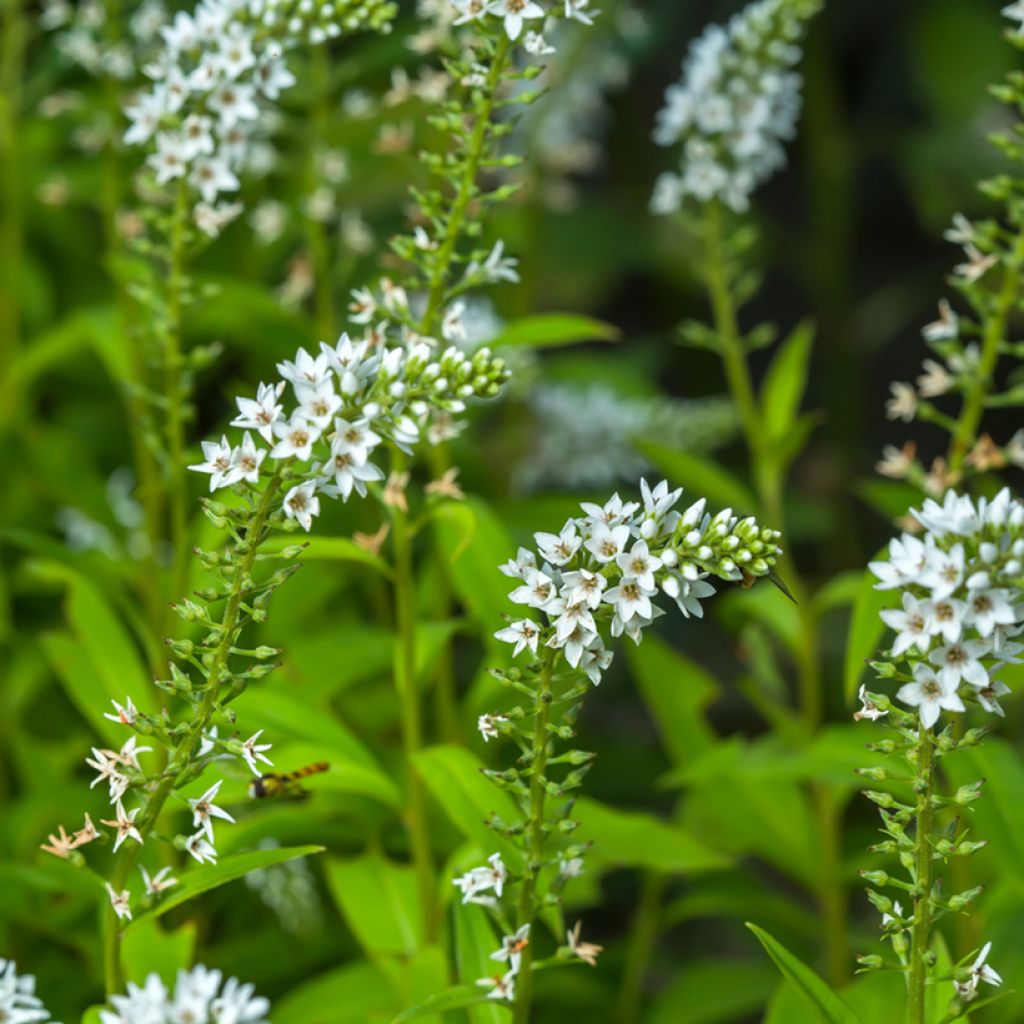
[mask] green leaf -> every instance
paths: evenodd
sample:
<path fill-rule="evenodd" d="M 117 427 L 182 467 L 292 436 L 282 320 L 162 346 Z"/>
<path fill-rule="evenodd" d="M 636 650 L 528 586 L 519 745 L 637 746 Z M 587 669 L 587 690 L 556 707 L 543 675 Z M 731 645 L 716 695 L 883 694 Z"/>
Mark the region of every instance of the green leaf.
<path fill-rule="evenodd" d="M 490 348 L 513 347 L 547 348 L 596 341 L 614 342 L 621 338 L 621 331 L 613 325 L 589 317 L 572 314 L 540 314 L 519 319 L 507 324 L 497 336 L 488 342 Z"/>
<path fill-rule="evenodd" d="M 314 560 L 318 561 L 347 562 L 371 568 L 388 578 L 392 576 L 391 568 L 385 559 L 355 543 L 350 537 L 339 537 L 313 536 L 304 542 L 306 546 L 300 557 L 304 561 Z M 301 542 L 290 536 L 278 538 L 264 547 L 267 552 L 276 552 Z"/>
<path fill-rule="evenodd" d="M 164 931 L 155 918 L 150 918 L 141 925 L 125 934 L 122 946 L 122 956 L 126 979 L 142 985 L 150 973 L 156 973 L 167 986 L 173 986 L 178 969 L 187 969 L 192 963 L 196 942 L 197 929 L 195 922 L 186 922 L 173 931 Z"/>
<path fill-rule="evenodd" d="M 313 760 L 328 760 L 330 768 L 323 781 L 327 788 L 370 796 L 394 807 L 400 803 L 399 792 L 393 781 L 383 772 L 370 753 L 327 706 L 318 706 L 276 686 L 261 689 L 253 688 L 246 693 L 246 719 L 250 726 L 272 730 L 280 740 L 291 739 L 313 748 Z"/>
<path fill-rule="evenodd" d="M 491 959 L 491 954 L 499 945 L 493 929 L 488 911 L 478 905 L 455 902 L 453 906 L 457 975 L 462 982 L 469 984 L 492 973 L 496 963 Z M 501 1024 L 505 1019 L 503 1011 L 491 1001 L 468 1009 L 471 1024 Z"/>
<path fill-rule="evenodd" d="M 809 364 L 814 336 L 814 326 L 806 321 L 796 327 L 790 335 L 780 346 L 767 371 L 761 391 L 761 410 L 765 432 L 772 446 L 786 440 L 794 426 L 806 387 Z"/>
<path fill-rule="evenodd" d="M 466 1008 L 487 1002 L 488 998 L 485 991 L 478 986 L 459 985 L 430 997 L 423 1002 L 403 1012 L 393 1019 L 392 1024 L 399 1024 L 445 1011 Z"/>
<path fill-rule="evenodd" d="M 677 971 L 671 984 L 656 1000 L 647 1021 L 651 1024 L 725 1024 L 754 1013 L 761 1008 L 777 983 L 777 977 L 771 965 L 760 963 L 745 963 L 732 959 L 707 959 L 688 962 Z"/>
<path fill-rule="evenodd" d="M 713 745 L 716 736 L 705 718 L 707 708 L 720 692 L 716 679 L 696 662 L 676 650 L 656 635 L 649 635 L 642 645 L 627 645 L 626 649 L 632 672 L 650 712 L 652 720 L 674 764 L 680 766 L 689 762 L 692 758 Z"/>
<path fill-rule="evenodd" d="M 139 928 L 146 923 L 189 901 L 198 896 L 241 878 L 252 871 L 323 852 L 324 847 L 312 845 L 249 851 L 224 857 L 215 865 L 203 865 L 190 870 L 182 875 L 178 884 L 156 905 L 138 915 L 123 928 L 124 934 Z"/>
<path fill-rule="evenodd" d="M 434 526 L 441 550 L 446 554 L 445 567 L 456 595 L 473 619 L 485 630 L 487 638 L 503 624 L 501 616 L 512 608 L 507 596 L 510 589 L 507 579 L 497 569 L 499 563 L 515 554 L 515 545 L 501 521 L 490 507 L 480 499 L 472 497 L 463 502 L 440 505 L 434 515 Z"/>
<path fill-rule="evenodd" d="M 390 1020 L 396 1009 L 397 1003 L 388 978 L 374 965 L 363 961 L 339 967 L 302 984 L 274 1003 L 273 1012 L 273 1024 L 363 1024 L 376 1019 Z"/>
<path fill-rule="evenodd" d="M 867 669 L 867 662 L 876 652 L 886 627 L 879 617 L 880 613 L 892 600 L 891 593 L 875 589 L 877 579 L 869 569 L 863 573 L 853 606 L 844 659 L 844 691 L 848 701 L 853 700 Z"/>
<path fill-rule="evenodd" d="M 329 887 L 336 904 L 362 948 L 371 958 L 390 957 L 411 957 L 423 942 L 423 927 L 414 869 L 392 862 L 377 853 L 369 853 L 357 858 L 344 860 L 331 858 L 326 864 L 326 875 Z"/>
<path fill-rule="evenodd" d="M 591 855 L 594 859 L 624 867 L 642 867 L 660 871 L 686 874 L 723 869 L 729 865 L 729 860 L 677 825 L 659 820 L 650 815 L 621 811 L 587 798 L 580 798 L 573 807 L 572 817 L 581 824 L 576 833 L 581 840 L 593 843 Z"/>
<path fill-rule="evenodd" d="M 520 810 L 510 795 L 481 774 L 484 765 L 469 750 L 452 745 L 440 745 L 419 751 L 414 757 L 414 765 L 436 801 L 456 826 L 486 852 L 500 851 L 509 867 L 516 869 L 523 863 L 519 850 L 487 825 L 486 821 L 494 814 L 508 824 L 521 818 Z"/>
<path fill-rule="evenodd" d="M 816 612 L 820 615 L 854 604 L 861 587 L 862 579 L 862 572 L 855 570 L 850 570 L 834 577 L 824 585 L 813 595 L 812 603 Z"/>
<path fill-rule="evenodd" d="M 102 711 L 111 711 L 111 699 L 123 704 L 129 694 L 142 712 L 154 713 L 156 709 L 154 690 L 135 641 L 97 588 L 83 575 L 60 563 L 45 561 L 31 561 L 28 568 L 37 578 L 62 584 L 67 588 L 65 610 L 74 634 L 90 660 L 103 690 L 94 694 L 93 699 L 103 706 Z"/>
<path fill-rule="evenodd" d="M 860 1019 L 838 994 L 833 991 L 818 975 L 804 964 L 769 934 L 749 921 L 746 926 L 757 938 L 785 978 L 796 986 L 804 996 L 819 1012 L 826 1024 L 861 1024 Z"/>
<path fill-rule="evenodd" d="M 691 500 L 705 496 L 712 504 L 731 507 L 737 515 L 750 515 L 757 509 L 757 502 L 753 494 L 747 486 L 715 462 L 693 453 L 669 448 L 651 441 L 636 439 L 635 446 L 672 484 L 681 485 L 691 492 Z"/>

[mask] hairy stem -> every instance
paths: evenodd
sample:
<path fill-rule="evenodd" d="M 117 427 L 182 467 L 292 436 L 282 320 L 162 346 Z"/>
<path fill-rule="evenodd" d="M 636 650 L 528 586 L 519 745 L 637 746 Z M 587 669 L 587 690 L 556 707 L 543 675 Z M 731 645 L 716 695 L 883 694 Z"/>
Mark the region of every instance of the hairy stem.
<path fill-rule="evenodd" d="M 912 927 L 906 1015 L 906 1024 L 926 1024 L 926 985 L 928 973 L 927 957 L 931 931 L 931 897 L 933 885 L 933 864 L 932 833 L 934 821 L 933 803 L 934 765 L 932 737 L 931 732 L 921 726 L 916 751 L 916 778 L 917 798 L 915 824 L 914 919 Z"/>
<path fill-rule="evenodd" d="M 394 679 L 399 702 L 403 750 L 406 762 L 408 785 L 407 821 L 420 901 L 428 940 L 433 936 L 437 925 L 435 901 L 434 869 L 423 783 L 415 769 L 414 760 L 422 745 L 422 713 L 417 675 L 416 608 L 412 537 L 408 514 L 403 508 L 392 507 L 392 538 L 394 561 L 394 592 L 395 618 L 398 635 L 394 658 Z M 404 456 L 395 450 L 392 466 L 394 472 L 401 472 L 405 464 Z"/>
<path fill-rule="evenodd" d="M 517 980 L 517 990 L 512 1024 L 528 1024 L 532 1000 L 532 952 L 534 940 L 535 899 L 537 879 L 543 864 L 546 833 L 545 820 L 546 772 L 549 749 L 548 729 L 552 696 L 552 676 L 553 652 L 545 656 L 538 679 L 534 712 L 533 759 L 530 765 L 529 814 L 527 833 L 527 857 L 517 907 L 517 927 L 531 926 L 530 942 L 524 948 Z"/>
<path fill-rule="evenodd" d="M 203 699 L 197 709 L 188 729 L 171 754 L 166 772 L 158 785 L 146 801 L 135 825 L 145 841 L 152 830 L 182 771 L 188 766 L 215 711 L 231 648 L 235 643 L 241 608 L 267 522 L 280 488 L 282 471 L 278 468 L 268 482 L 247 532 L 244 553 L 238 564 L 220 627 L 221 639 L 211 661 Z M 104 927 L 104 974 L 108 996 L 123 990 L 124 982 L 121 960 L 121 933 L 118 919 L 112 908 L 108 907 L 105 914 Z M 116 860 L 110 883 L 116 892 L 122 891 L 141 850 L 141 844 L 127 843 L 121 850 Z"/>

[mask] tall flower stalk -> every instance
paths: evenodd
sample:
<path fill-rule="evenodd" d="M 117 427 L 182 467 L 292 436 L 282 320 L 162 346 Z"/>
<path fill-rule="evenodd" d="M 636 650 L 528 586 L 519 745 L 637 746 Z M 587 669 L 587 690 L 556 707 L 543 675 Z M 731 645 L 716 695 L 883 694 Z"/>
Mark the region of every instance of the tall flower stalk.
<path fill-rule="evenodd" d="M 539 74 L 537 40 L 546 20 L 572 17 L 572 6 L 544 8 L 537 4 L 480 4 L 474 1 L 454 3 L 445 69 L 448 87 L 427 118 L 438 138 L 419 158 L 431 178 L 425 187 L 412 190 L 415 209 L 412 233 L 394 238 L 390 246 L 403 262 L 403 271 L 396 281 L 386 277 L 374 288 L 356 290 L 351 308 L 359 322 L 377 321 L 406 333 L 410 338 L 441 339 L 456 345 L 466 340 L 464 295 L 475 288 L 519 280 L 515 259 L 505 255 L 502 241 L 482 250 L 477 243 L 487 211 L 512 197 L 516 186 L 487 182 L 487 174 L 498 168 L 515 168 L 522 160 L 517 154 L 501 154 L 500 143 L 512 130 L 512 111 L 535 97 L 517 86 Z M 392 464 L 393 497 L 389 504 L 394 575 L 394 613 L 399 632 L 395 661 L 395 684 L 401 708 L 403 747 L 409 766 L 409 829 L 427 932 L 432 936 L 439 920 L 423 784 L 411 766 L 424 737 L 423 717 L 415 670 L 417 665 L 413 535 L 406 492 L 411 472 L 401 452 Z M 436 447 L 457 433 L 455 425 L 439 423 L 429 438 Z M 450 468 L 445 457 L 435 450 L 431 465 L 441 476 Z M 537 33 L 525 28 L 536 18 Z"/>
<path fill-rule="evenodd" d="M 906 1023 L 925 1024 L 928 987 L 947 979 L 956 985 L 945 1020 L 958 1020 L 979 993 L 979 980 L 998 985 L 999 977 L 982 961 L 969 969 L 962 963 L 948 976 L 936 976 L 932 942 L 935 925 L 945 914 L 966 912 L 982 890 L 976 886 L 957 893 L 942 885 L 941 868 L 986 846 L 961 821 L 962 812 L 981 796 L 983 779 L 945 796 L 939 780 L 942 759 L 981 743 L 989 727 L 960 728 L 956 719 L 939 729 L 942 714 L 965 714 L 968 703 L 1002 718 L 1001 698 L 1011 691 L 997 676 L 1005 665 L 1018 661 L 1024 645 L 1012 639 L 1024 632 L 1024 591 L 1021 586 L 1024 557 L 1024 505 L 1005 488 L 991 501 L 948 492 L 941 505 L 930 499 L 910 514 L 925 532 L 920 536 L 905 534 L 889 543 L 888 559 L 871 564 L 878 588 L 899 594 L 899 607 L 882 611 L 883 623 L 894 632 L 889 646 L 872 666 L 880 679 L 900 684 L 894 700 L 917 711 L 911 714 L 896 706 L 890 696 L 861 690 L 862 709 L 855 715 L 893 728 L 895 735 L 872 746 L 893 764 L 862 771 L 869 780 L 910 783 L 912 799 L 884 790 L 865 793 L 879 807 L 886 839 L 872 848 L 874 852 L 898 857 L 906 879 L 885 870 L 863 871 L 870 900 L 883 915 L 883 936 L 893 945 L 895 964 L 876 956 L 860 958 L 866 968 L 890 967 L 904 972 L 907 982 Z M 884 893 L 895 888 L 908 907 Z"/>
<path fill-rule="evenodd" d="M 702 602 L 716 591 L 710 580 L 750 584 L 772 572 L 780 555 L 777 532 L 749 518 L 737 519 L 728 508 L 712 517 L 703 498 L 682 512 L 675 509 L 683 493 L 662 482 L 653 488 L 642 482 L 642 501 L 624 501 L 616 494 L 605 505 L 583 504 L 583 515 L 566 522 L 558 533 L 535 533 L 536 550 L 523 549 L 500 570 L 518 583 L 509 598 L 528 613 L 510 620 L 495 636 L 531 660 L 521 669 L 494 670 L 495 677 L 525 699 L 507 713 L 482 715 L 478 726 L 484 739 L 509 738 L 520 751 L 514 767 L 486 774 L 513 797 L 521 816 L 514 821 L 492 818 L 490 825 L 515 852 L 516 860 L 507 865 L 498 851 L 482 866 L 455 880 L 464 901 L 485 905 L 507 935 L 493 957 L 502 967 L 493 977 L 479 980 L 490 998 L 512 1003 L 514 1024 L 531 1020 L 534 971 L 574 958 L 593 963 L 600 948 L 581 941 L 578 928 L 556 936 L 558 947 L 544 958 L 535 952 L 540 911 L 551 908 L 562 931 L 561 894 L 567 882 L 582 871 L 587 845 L 573 840 L 572 806 L 595 755 L 571 746 L 582 703 L 613 661 L 610 640 L 625 635 L 639 645 L 645 629 L 664 614 L 658 598 L 667 597 L 685 617 L 702 617 Z"/>

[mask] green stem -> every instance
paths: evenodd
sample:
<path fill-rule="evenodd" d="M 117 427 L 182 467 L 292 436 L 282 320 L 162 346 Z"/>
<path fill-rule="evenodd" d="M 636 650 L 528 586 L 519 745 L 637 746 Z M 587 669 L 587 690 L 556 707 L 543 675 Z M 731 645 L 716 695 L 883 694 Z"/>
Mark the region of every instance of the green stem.
<path fill-rule="evenodd" d="M 243 555 L 238 564 L 220 628 L 221 640 L 213 656 L 205 686 L 204 696 L 187 731 L 170 756 L 167 772 L 146 802 L 136 821 L 136 826 L 144 840 L 148 837 L 166 802 L 175 788 L 180 773 L 188 766 L 216 708 L 220 693 L 220 687 L 235 640 L 242 605 L 267 523 L 281 485 L 281 467 L 278 467 L 265 488 L 255 515 L 247 531 Z M 104 923 L 104 973 L 108 997 L 123 990 L 124 980 L 121 962 L 121 937 L 120 924 L 112 908 L 107 906 Z M 121 850 L 116 860 L 110 883 L 117 893 L 125 888 L 129 874 L 139 855 L 141 844 L 129 842 Z"/>
<path fill-rule="evenodd" d="M 485 153 L 485 148 L 497 99 L 497 92 L 512 50 L 512 42 L 502 33 L 490 65 L 486 82 L 481 91 L 481 98 L 475 113 L 476 119 L 467 147 L 461 175 L 445 223 L 445 230 L 434 259 L 428 285 L 425 311 L 419 326 L 419 333 L 429 337 L 436 333 L 440 325 L 441 311 L 448 285 L 447 280 L 469 206 L 476 192 L 476 182 Z"/>
<path fill-rule="evenodd" d="M 639 901 L 629 929 L 629 940 L 618 1000 L 618 1019 L 621 1024 L 639 1024 L 648 967 L 657 942 L 661 921 L 661 907 L 669 881 L 669 876 L 655 872 L 648 872 L 643 877 Z"/>
<path fill-rule="evenodd" d="M 527 857 L 517 905 L 517 927 L 530 926 L 530 940 L 523 951 L 517 982 L 517 990 L 512 1024 L 528 1024 L 532 1000 L 533 981 L 531 968 L 533 956 L 535 913 L 535 899 L 537 879 L 543 864 L 545 839 L 547 834 L 545 823 L 546 773 L 549 750 L 548 729 L 552 696 L 552 672 L 554 651 L 546 655 L 539 675 L 534 712 L 533 759 L 530 766 L 529 817 L 527 836 Z"/>
<path fill-rule="evenodd" d="M 767 446 L 771 444 L 763 429 L 761 411 L 745 351 L 729 277 L 723 242 L 723 211 L 717 203 L 709 203 L 706 212 L 705 239 L 708 287 L 727 380 L 739 413 L 749 455 L 751 477 L 754 482 L 763 519 L 785 533 L 784 494 L 785 481 L 779 463 Z M 811 792 L 819 828 L 823 868 L 817 896 L 823 920 L 829 980 L 838 985 L 847 980 L 850 953 L 847 939 L 845 894 L 842 883 L 840 821 L 825 786 L 813 785 Z M 779 561 L 778 570 L 794 596 L 799 626 L 798 642 L 793 652 L 796 664 L 801 717 L 806 735 L 811 736 L 821 723 L 824 713 L 819 623 L 809 592 L 788 552 Z"/>
<path fill-rule="evenodd" d="M 934 821 L 933 798 L 933 771 L 934 765 L 932 736 L 930 730 L 920 727 L 916 758 L 917 798 L 915 823 L 914 918 L 912 927 L 906 1015 L 906 1024 L 926 1024 L 926 987 L 928 972 L 927 958 L 931 932 L 931 897 L 933 885 L 933 864 L 932 833 Z"/>
<path fill-rule="evenodd" d="M 187 397 L 183 381 L 182 324 L 183 295 L 185 286 L 185 256 L 189 197 L 186 183 L 183 178 L 178 185 L 171 225 L 167 315 L 164 361 L 164 392 L 167 403 L 166 418 L 166 437 L 168 464 L 168 491 L 170 506 L 170 536 L 172 548 L 172 595 L 176 600 L 182 596 L 187 585 L 188 565 L 187 491 L 185 471 L 185 405 Z"/>
<path fill-rule="evenodd" d="M 951 441 L 948 459 L 950 471 L 957 472 L 962 468 L 965 458 L 976 442 L 986 401 L 1005 336 L 1008 318 L 1019 300 L 1021 266 L 1024 261 L 1024 230 L 1021 230 L 1005 268 L 1005 277 L 992 312 L 986 321 L 977 369 L 970 381 Z"/>
<path fill-rule="evenodd" d="M 398 633 L 394 663 L 395 686 L 400 708 L 402 740 L 408 778 L 407 822 L 418 890 L 428 941 L 434 937 L 437 925 L 433 861 L 423 784 L 415 768 L 415 758 L 422 745 L 422 715 L 417 674 L 416 602 L 412 534 L 407 511 L 393 506 L 391 532 L 394 561 L 394 595 L 396 628 Z M 396 450 L 393 455 L 392 470 L 397 474 L 405 467 L 405 457 Z"/>

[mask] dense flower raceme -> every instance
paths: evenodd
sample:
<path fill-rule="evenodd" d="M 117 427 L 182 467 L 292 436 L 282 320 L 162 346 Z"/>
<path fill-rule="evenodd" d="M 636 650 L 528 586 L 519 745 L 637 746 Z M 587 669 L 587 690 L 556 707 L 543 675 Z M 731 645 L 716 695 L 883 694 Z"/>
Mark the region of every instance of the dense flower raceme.
<path fill-rule="evenodd" d="M 308 531 L 320 509 L 320 496 L 348 499 L 353 492 L 365 496 L 368 484 L 385 478 L 374 458 L 375 450 L 386 441 L 407 452 L 439 421 L 462 414 L 469 398 L 496 396 L 506 376 L 505 365 L 484 347 L 469 357 L 452 346 L 439 353 L 426 338 L 390 347 L 381 335 L 374 333 L 354 341 L 346 333 L 334 347 L 323 342 L 316 356 L 301 348 L 293 360 L 278 364 L 281 380 L 260 385 L 255 398 L 237 398 L 239 414 L 232 423 L 246 432 L 234 447 L 227 439 L 203 443 L 204 462 L 190 468 L 210 475 L 210 491 L 235 485 L 257 485 L 265 462 L 288 465 L 290 486 L 283 500 L 284 514 Z M 283 402 L 287 387 L 295 404 L 286 410 Z"/>
<path fill-rule="evenodd" d="M 514 653 L 536 654 L 544 647 L 560 650 L 569 666 L 584 672 L 595 686 L 612 659 L 603 634 L 619 637 L 624 634 L 639 644 L 643 630 L 664 613 L 657 601 L 661 595 L 674 602 L 684 616 L 703 616 L 701 601 L 715 592 L 709 576 L 735 582 L 769 574 L 780 553 L 777 530 L 759 526 L 753 518 L 738 519 L 729 508 L 712 517 L 703 498 L 682 512 L 675 509 L 683 489 L 670 490 L 665 480 L 652 488 L 642 481 L 642 502 L 624 502 L 617 494 L 603 506 L 587 503 L 581 507 L 585 515 L 568 520 L 558 534 L 536 533 L 537 552 L 521 548 L 516 558 L 500 568 L 503 573 L 519 582 L 509 598 L 540 616 L 515 619 L 495 635 L 514 646 Z"/>
<path fill-rule="evenodd" d="M 888 560 L 872 563 L 870 568 L 878 578 L 877 589 L 899 591 L 901 607 L 881 612 L 884 623 L 895 632 L 890 654 L 893 675 L 896 663 L 906 667 L 900 678 L 907 679 L 895 696 L 904 704 L 918 708 L 922 726 L 933 728 L 942 711 L 964 712 L 964 697 L 973 700 L 988 712 L 1003 715 L 998 699 L 1010 690 L 996 675 L 1003 665 L 1019 662 L 1024 645 L 1011 639 L 1024 632 L 1024 505 L 1005 488 L 995 498 L 976 501 L 950 490 L 941 505 L 930 498 L 913 516 L 925 530 L 922 536 L 906 534 L 890 542 Z M 873 698 L 867 698 L 861 717 L 877 717 L 884 713 Z"/>
<path fill-rule="evenodd" d="M 693 43 L 685 60 L 682 79 L 668 89 L 653 138 L 660 146 L 682 146 L 681 168 L 659 177 L 651 204 L 656 213 L 670 213 L 679 210 L 688 196 L 702 203 L 716 198 L 738 212 L 747 209 L 751 193 L 785 163 L 784 142 L 793 137 L 801 103 L 801 76 L 793 70 L 801 56 L 800 42 L 808 18 L 820 8 L 820 0 L 757 0 L 732 18 L 727 27 L 711 26 Z"/>
<path fill-rule="evenodd" d="M 131 122 L 125 136 L 126 143 L 147 148 L 147 162 L 160 186 L 183 178 L 200 199 L 195 216 L 200 227 L 212 234 L 238 210 L 234 205 L 216 206 L 218 197 L 236 192 L 240 186 L 239 174 L 259 159 L 260 148 L 254 145 L 266 113 L 261 104 L 275 100 L 296 81 L 284 60 L 285 49 L 303 42 L 317 44 L 359 28 L 387 29 L 396 7 L 388 0 L 201 0 L 193 14 L 180 11 L 162 31 L 164 49 L 144 68 L 154 85 L 134 97 L 125 110 Z"/>
<path fill-rule="evenodd" d="M 268 999 L 255 995 L 253 984 L 243 984 L 233 977 L 224 980 L 221 971 L 198 965 L 190 971 L 179 971 L 173 990 L 169 990 L 156 974 L 150 974 L 142 987 L 129 982 L 126 995 L 113 995 L 110 1000 L 113 1010 L 100 1010 L 101 1024 L 179 1024 L 186 1021 L 205 1022 L 209 1024 L 266 1024 L 270 1008 Z"/>
<path fill-rule="evenodd" d="M 12 1024 L 33 1024 L 50 1021 L 50 1015 L 39 998 L 35 994 L 35 978 L 31 975 L 19 975 L 14 962 L 0 957 L 0 1020 Z"/>
<path fill-rule="evenodd" d="M 495 637 L 513 645 L 514 658 L 528 652 L 531 662 L 523 669 L 495 670 L 494 676 L 527 697 L 523 705 L 502 714 L 484 714 L 477 724 L 484 740 L 512 736 L 523 754 L 515 768 L 485 772 L 496 785 L 507 790 L 520 807 L 522 821 L 490 820 L 491 827 L 514 846 L 523 868 L 511 871 L 500 851 L 454 881 L 465 902 L 496 908 L 511 886 L 517 887 L 516 933 L 506 936 L 493 958 L 505 966 L 493 977 L 479 980 L 493 999 L 529 1002 L 530 990 L 516 991 L 521 973 L 531 970 L 531 928 L 539 908 L 558 902 L 567 882 L 582 873 L 586 845 L 570 844 L 572 801 L 593 761 L 593 754 L 578 749 L 553 754 L 555 742 L 571 740 L 583 698 L 600 681 L 612 658 L 606 638 L 626 635 L 640 644 L 644 629 L 663 613 L 657 602 L 660 595 L 673 601 L 684 616 L 703 616 L 701 601 L 715 592 L 708 578 L 748 583 L 770 574 L 780 554 L 777 532 L 724 510 L 713 517 L 700 499 L 684 511 L 676 510 L 683 490 L 670 490 L 666 481 L 651 487 L 641 480 L 641 501 L 624 502 L 617 493 L 605 505 L 582 504 L 583 515 L 569 520 L 557 534 L 535 533 L 536 551 L 524 549 L 499 569 L 517 582 L 510 600 L 531 610 L 531 616 L 512 619 Z M 601 948 L 580 941 L 578 926 L 555 953 L 557 959 L 593 962 Z"/>

